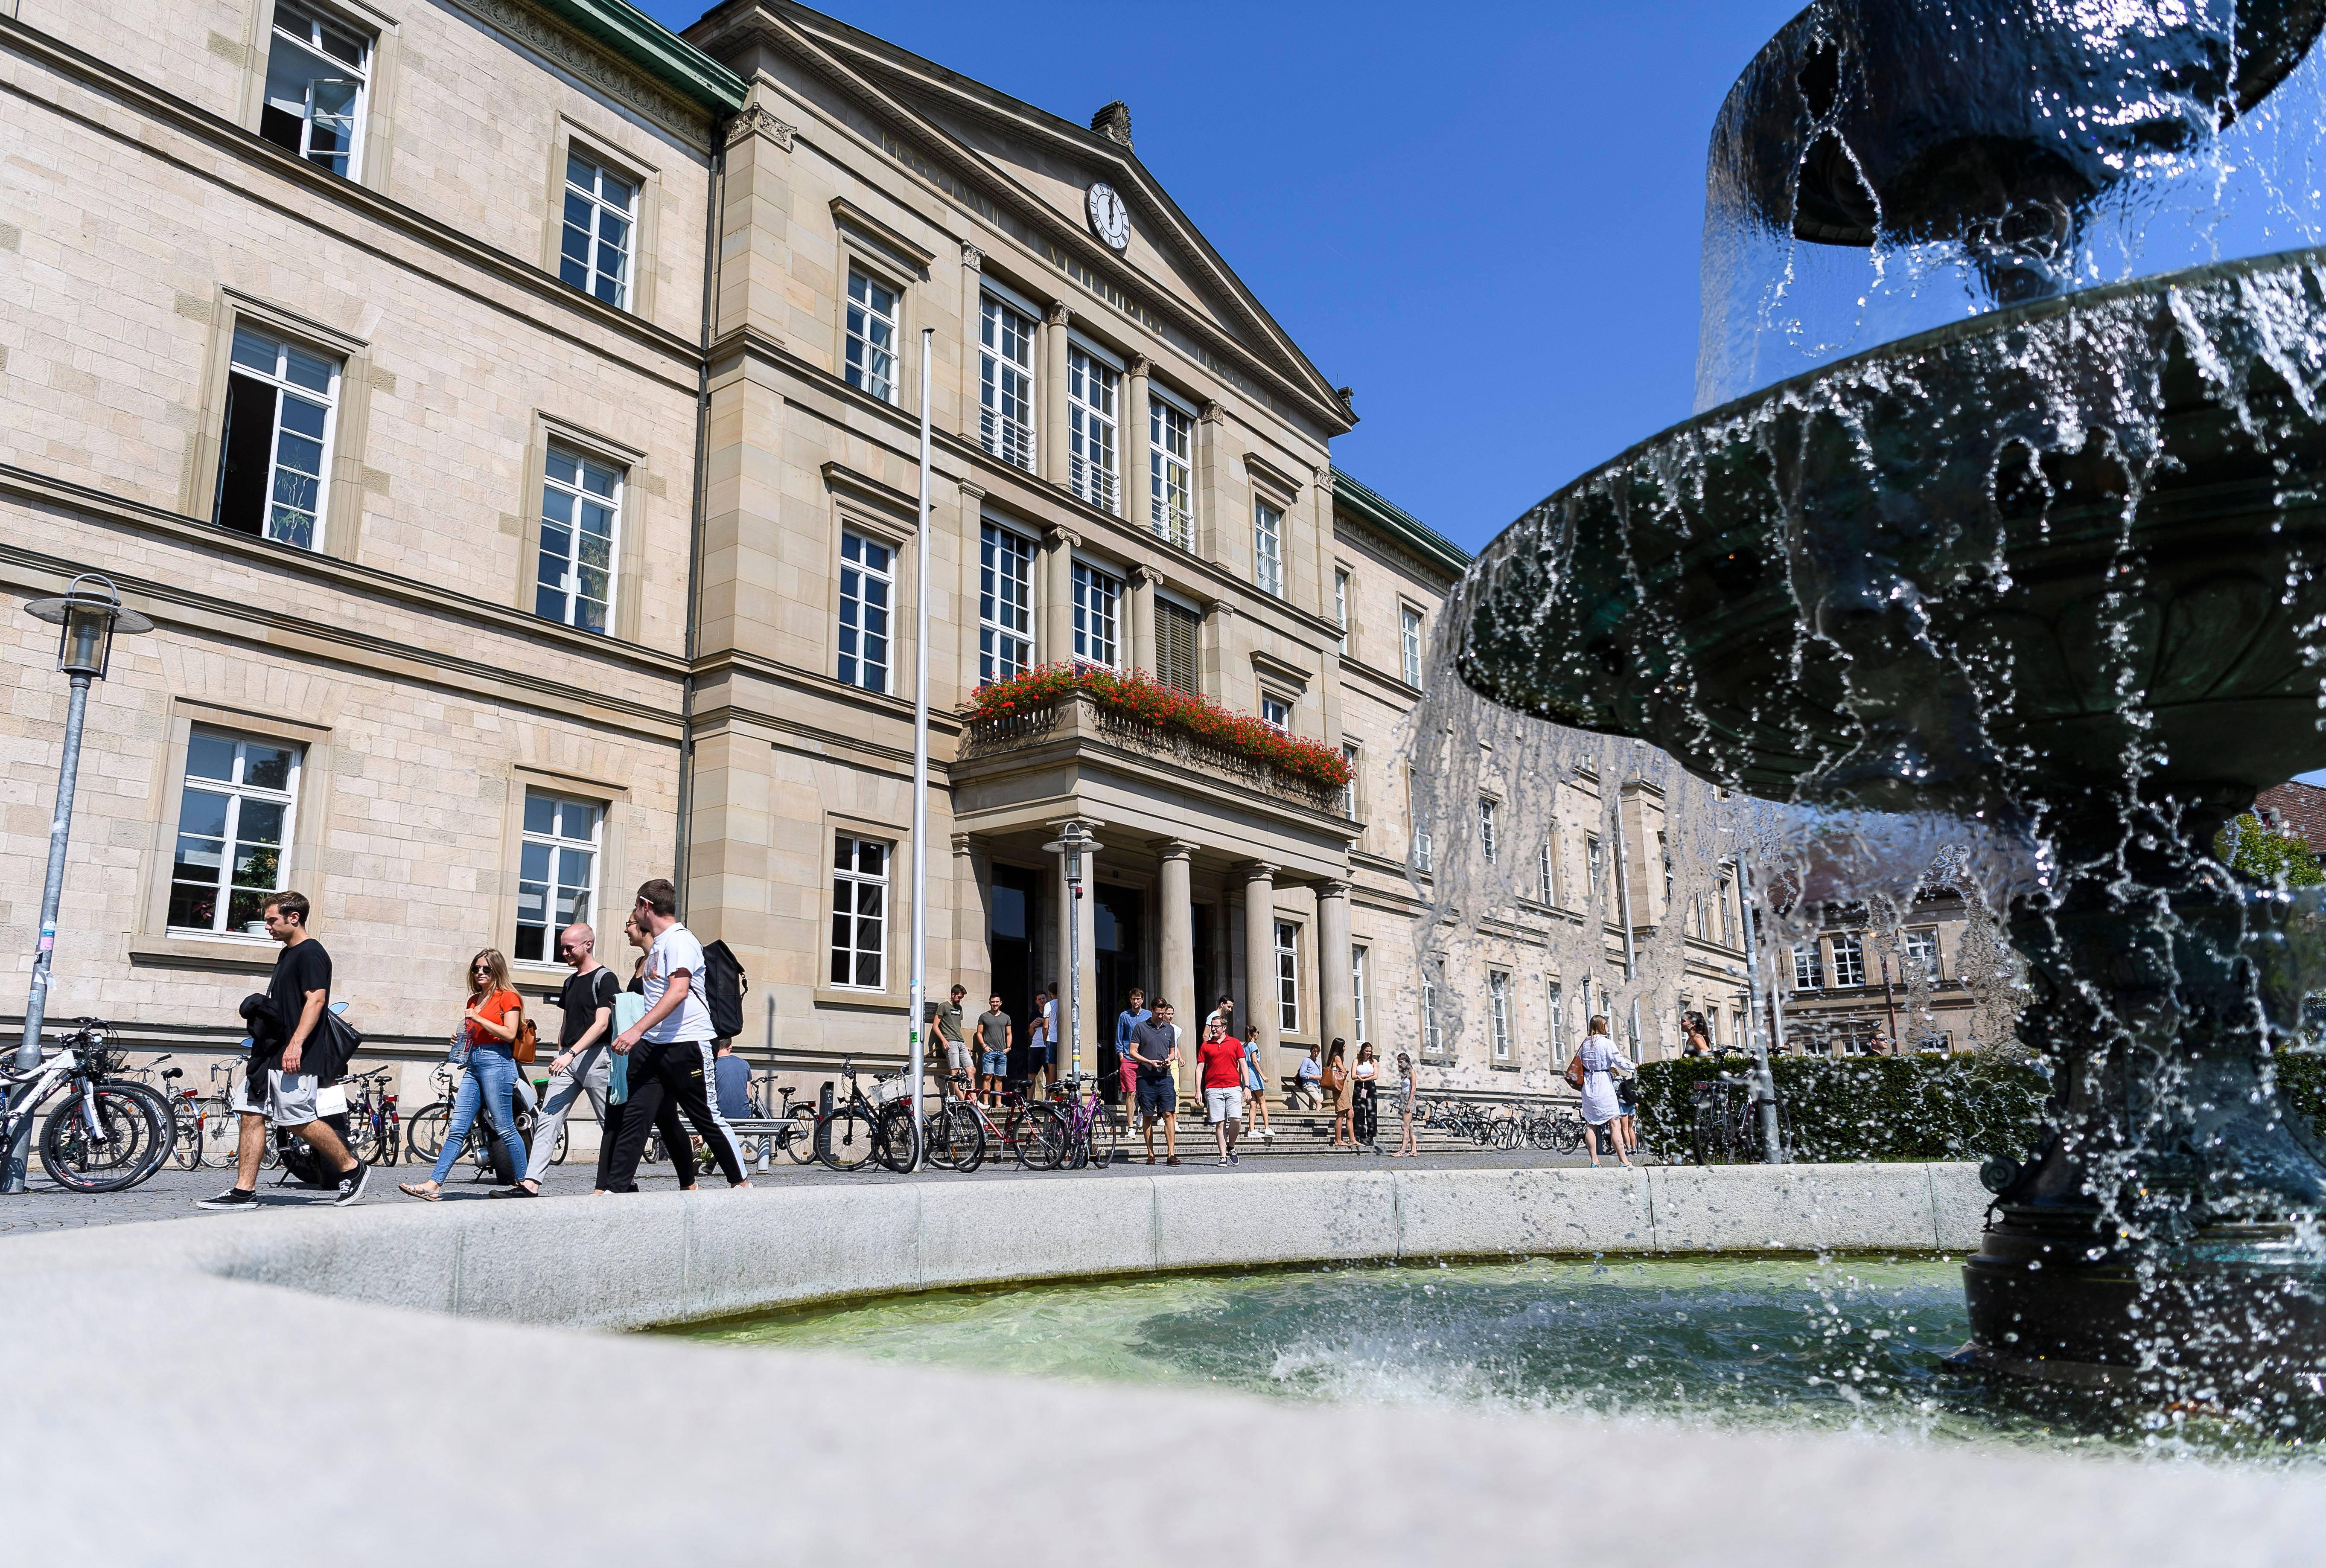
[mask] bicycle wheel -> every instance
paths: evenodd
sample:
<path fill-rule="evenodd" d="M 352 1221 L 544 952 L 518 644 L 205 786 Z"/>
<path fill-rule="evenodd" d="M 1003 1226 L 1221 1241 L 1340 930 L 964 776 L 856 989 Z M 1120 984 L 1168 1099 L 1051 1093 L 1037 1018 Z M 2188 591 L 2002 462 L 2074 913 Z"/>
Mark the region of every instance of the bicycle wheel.
<path fill-rule="evenodd" d="M 863 1170 L 877 1153 L 878 1131 L 875 1120 L 868 1109 L 853 1105 L 839 1106 L 816 1124 L 815 1155 L 829 1168 L 842 1173 Z"/>
<path fill-rule="evenodd" d="M 950 1114 L 954 1107 L 948 1102 L 927 1112 L 923 1131 L 923 1147 L 928 1164 L 935 1169 L 954 1170 L 958 1169 L 958 1159 L 964 1144 L 956 1135 Z"/>
<path fill-rule="evenodd" d="M 141 1150 L 142 1159 L 127 1185 L 134 1185 L 149 1178 L 170 1162 L 176 1140 L 173 1101 L 167 1096 L 149 1084 L 135 1080 L 107 1078 L 98 1081 L 99 1090 L 116 1090 L 133 1097 L 144 1107 L 153 1139 Z"/>
<path fill-rule="evenodd" d="M 565 1161 L 568 1152 L 568 1124 L 561 1120 L 553 1146 L 550 1160 L 551 1165 L 562 1165 Z"/>
<path fill-rule="evenodd" d="M 793 1163 L 805 1165 L 818 1158 L 815 1137 L 818 1118 L 812 1105 L 803 1104 L 794 1108 L 791 1113 L 792 1127 L 783 1130 L 780 1145 Z"/>
<path fill-rule="evenodd" d="M 878 1123 L 879 1144 L 878 1157 L 884 1167 L 896 1174 L 906 1174 L 913 1168 L 921 1152 L 920 1130 L 913 1115 L 910 1100 L 892 1101 L 883 1109 Z"/>
<path fill-rule="evenodd" d="M 1059 1169 L 1067 1155 L 1067 1131 L 1064 1119 L 1053 1106 L 1039 1103 L 1028 1106 L 1017 1121 L 1015 1143 L 1019 1162 L 1025 1169 L 1046 1171 Z"/>
<path fill-rule="evenodd" d="M 946 1109 L 941 1120 L 952 1168 L 963 1174 L 971 1174 L 980 1168 L 988 1153 L 988 1139 L 983 1124 L 972 1108 L 957 1101 Z M 935 1158 L 934 1144 L 931 1150 L 932 1161 Z"/>
<path fill-rule="evenodd" d="M 1103 1170 L 1113 1164 L 1120 1153 L 1122 1134 L 1111 1113 L 1101 1108 L 1088 1130 L 1088 1169 Z"/>
<path fill-rule="evenodd" d="M 369 1164 L 377 1161 L 378 1150 L 378 1128 L 373 1118 L 351 1107 L 349 1133 L 346 1142 L 349 1152 L 356 1159 Z"/>
<path fill-rule="evenodd" d="M 403 1152 L 403 1130 L 399 1117 L 390 1109 L 379 1115 L 378 1144 L 380 1150 L 379 1164 L 391 1167 L 398 1164 Z"/>
<path fill-rule="evenodd" d="M 101 1085 L 94 1090 L 94 1124 L 78 1090 L 50 1112 L 41 1133 L 40 1157 L 43 1169 L 53 1181 L 70 1191 L 92 1193 L 122 1191 L 150 1174 L 149 1162 L 158 1149 L 166 1156 L 167 1142 L 146 1101 L 113 1085 Z"/>
<path fill-rule="evenodd" d="M 433 1164 L 440 1154 L 448 1132 L 451 1108 L 448 1102 L 439 1101 L 427 1106 L 413 1116 L 405 1125 L 406 1144 L 414 1163 Z"/>
<path fill-rule="evenodd" d="M 174 1133 L 172 1157 L 181 1169 L 199 1169 L 203 1160 L 203 1132 L 200 1117 L 185 1100 L 174 1099 L 171 1101 Z"/>

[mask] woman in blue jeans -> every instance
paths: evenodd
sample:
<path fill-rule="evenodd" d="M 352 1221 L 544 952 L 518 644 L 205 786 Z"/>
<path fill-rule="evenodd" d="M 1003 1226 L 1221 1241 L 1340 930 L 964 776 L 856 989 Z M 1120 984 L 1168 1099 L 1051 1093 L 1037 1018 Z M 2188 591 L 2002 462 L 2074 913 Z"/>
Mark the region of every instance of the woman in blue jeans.
<path fill-rule="evenodd" d="M 497 949 L 479 951 L 469 969 L 470 994 L 460 1038 L 467 1067 L 457 1091 L 444 1142 L 428 1181 L 400 1184 L 401 1192 L 431 1202 L 440 1200 L 442 1183 L 463 1152 L 482 1101 L 495 1130 L 517 1159 L 522 1159 L 523 1146 L 515 1121 L 513 1098 L 519 1072 L 512 1050 L 522 1025 L 522 1000 L 510 986 L 507 960 Z"/>

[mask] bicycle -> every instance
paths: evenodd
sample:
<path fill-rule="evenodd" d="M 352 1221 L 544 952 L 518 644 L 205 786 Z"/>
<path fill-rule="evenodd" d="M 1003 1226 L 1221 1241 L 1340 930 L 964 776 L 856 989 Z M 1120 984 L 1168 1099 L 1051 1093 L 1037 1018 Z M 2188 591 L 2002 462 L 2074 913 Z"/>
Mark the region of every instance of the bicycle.
<path fill-rule="evenodd" d="M 438 1064 L 433 1074 L 440 1097 L 413 1114 L 406 1124 L 406 1146 L 414 1163 L 433 1165 L 443 1147 L 456 1097 L 461 1071 L 449 1062 Z M 481 1175 L 494 1174 L 493 1136 L 488 1117 L 480 1106 L 463 1153 Z M 518 1096 L 511 1112 L 522 1147 L 509 1152 L 521 1174 L 536 1120 L 537 1109 L 528 1109 Z M 561 1122 L 549 1163 L 562 1165 L 567 1155 L 567 1127 Z"/>
<path fill-rule="evenodd" d="M 44 1172 L 61 1187 L 86 1194 L 124 1191 L 147 1179 L 169 1158 L 175 1141 L 163 1098 L 146 1086 L 118 1077 L 126 1066 L 119 1053 L 106 1046 L 107 1025 L 94 1017 L 83 1017 L 75 1031 L 28 1073 L 0 1066 L 0 1084 L 7 1090 L 7 1109 L 0 1115 L 0 1134 L 12 1141 L 20 1120 L 37 1118 L 44 1103 L 61 1088 L 70 1096 L 50 1112 L 39 1133 L 39 1155 Z"/>
<path fill-rule="evenodd" d="M 814 1135 L 817 1118 L 814 1105 L 807 1101 L 794 1102 L 795 1088 L 775 1088 L 772 1072 L 754 1081 L 750 1093 L 751 1118 L 782 1123 L 773 1131 L 754 1133 L 743 1138 L 746 1145 L 757 1144 L 756 1164 L 763 1172 L 777 1153 L 787 1155 L 795 1164 L 805 1164 L 815 1161 Z M 766 1109 L 766 1094 L 770 1090 L 780 1097 L 780 1107 L 770 1115 Z"/>
<path fill-rule="evenodd" d="M 1062 1119 L 1065 1143 L 1065 1153 L 1068 1164 L 1075 1169 L 1104 1169 L 1114 1162 L 1121 1151 L 1122 1133 L 1098 1091 L 1097 1080 L 1084 1080 L 1088 1087 L 1087 1099 L 1076 1099 L 1070 1089 L 1064 1101 L 1054 1109 Z"/>
<path fill-rule="evenodd" d="M 161 1095 L 167 1108 L 172 1142 L 172 1157 L 181 1169 L 197 1169 L 203 1162 L 203 1115 L 195 1089 L 175 1087 L 176 1081 L 185 1077 L 183 1068 L 172 1067 L 156 1073 L 162 1063 L 172 1059 L 167 1053 L 134 1070 L 131 1075 L 145 1087 Z"/>
<path fill-rule="evenodd" d="M 909 1094 L 897 1092 L 902 1078 L 875 1081 L 876 1099 L 864 1095 L 851 1057 L 843 1057 L 839 1074 L 848 1086 L 845 1099 L 836 1096 L 832 1109 L 818 1118 L 814 1133 L 816 1155 L 828 1168 L 841 1172 L 857 1172 L 877 1159 L 884 1168 L 901 1174 L 913 1168 L 921 1151 L 921 1130 L 912 1114 Z"/>
<path fill-rule="evenodd" d="M 403 1139 L 396 1096 L 387 1090 L 394 1075 L 392 1070 L 383 1069 L 347 1080 L 351 1093 L 349 1116 L 354 1140 L 349 1148 L 359 1160 L 392 1166 L 398 1163 Z"/>
<path fill-rule="evenodd" d="M 1065 1154 L 1064 1127 L 1054 1108 L 1026 1100 L 1022 1095 L 1005 1091 L 1000 1108 L 1009 1113 L 1000 1125 L 975 1097 L 958 1096 L 928 1116 L 925 1137 L 930 1164 L 968 1174 L 980 1167 L 993 1146 L 1012 1150 L 1020 1166 L 1028 1170 L 1054 1169 Z"/>

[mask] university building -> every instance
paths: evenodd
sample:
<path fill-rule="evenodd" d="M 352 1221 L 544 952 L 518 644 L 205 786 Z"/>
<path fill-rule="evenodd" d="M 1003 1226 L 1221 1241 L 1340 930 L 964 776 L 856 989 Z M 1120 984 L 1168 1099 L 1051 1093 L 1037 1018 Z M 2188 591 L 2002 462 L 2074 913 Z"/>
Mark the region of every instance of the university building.
<path fill-rule="evenodd" d="M 751 976 L 745 1045 L 805 1074 L 899 1056 L 906 1034 L 922 385 L 935 442 L 927 566 L 935 780 L 927 849 L 931 988 L 998 991 L 1021 1020 L 1078 921 L 1087 1037 L 1105 1037 L 1130 983 L 1203 1007 L 1224 992 L 1279 1063 L 1332 1036 L 1424 1051 L 1442 1085 L 1547 1090 L 1594 979 L 1548 973 L 1541 946 L 1510 945 L 1498 1034 L 1434 1028 L 1430 986 L 1489 987 L 1486 973 L 1423 971 L 1401 739 L 1440 603 L 1466 554 L 1331 465 L 1354 411 L 1139 161 L 1127 107 L 1063 120 L 796 5 L 732 0 L 675 37 L 615 0 L 466 0 L 389 11 L 362 0 L 171 0 L 126 17 L 48 0 L 1 15 L 0 277 L 20 306 L 0 326 L 0 580 L 9 590 L 0 941 L 28 971 L 66 686 L 23 601 L 101 571 L 158 629 L 122 642 L 92 702 L 50 1017 L 101 1013 L 151 1043 L 221 1041 L 275 950 L 254 925 L 267 891 L 306 890 L 354 1018 L 380 1046 L 424 1055 L 458 1021 L 468 955 L 500 946 L 532 996 L 557 983 L 554 931 L 588 918 L 614 964 L 631 887 L 673 875 L 694 930 L 730 943 Z M 1355 775 L 1343 790 L 1075 697 L 970 722 L 972 693 L 1043 665 L 1131 670 L 1344 753 Z M 1049 840 L 1078 821 L 1101 842 L 1091 897 L 1070 905 Z M 1704 983 L 1732 973 L 1733 948 L 1704 936 Z"/>

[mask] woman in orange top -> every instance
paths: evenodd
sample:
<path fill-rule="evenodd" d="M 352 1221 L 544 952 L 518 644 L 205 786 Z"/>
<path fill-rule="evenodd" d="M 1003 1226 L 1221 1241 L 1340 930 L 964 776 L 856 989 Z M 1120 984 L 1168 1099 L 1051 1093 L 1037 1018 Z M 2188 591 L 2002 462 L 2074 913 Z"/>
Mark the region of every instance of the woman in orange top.
<path fill-rule="evenodd" d="M 515 1160 L 524 1161 L 524 1148 L 514 1118 L 514 1096 L 518 1070 L 512 1049 L 522 1026 L 523 1001 L 510 985 L 507 960 L 497 949 L 478 951 L 469 969 L 469 996 L 462 1024 L 452 1043 L 453 1060 L 467 1066 L 457 1091 L 443 1145 L 428 1181 L 399 1185 L 407 1194 L 431 1202 L 439 1200 L 442 1182 L 462 1153 L 481 1106 Z"/>

